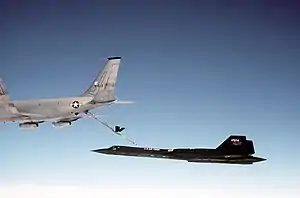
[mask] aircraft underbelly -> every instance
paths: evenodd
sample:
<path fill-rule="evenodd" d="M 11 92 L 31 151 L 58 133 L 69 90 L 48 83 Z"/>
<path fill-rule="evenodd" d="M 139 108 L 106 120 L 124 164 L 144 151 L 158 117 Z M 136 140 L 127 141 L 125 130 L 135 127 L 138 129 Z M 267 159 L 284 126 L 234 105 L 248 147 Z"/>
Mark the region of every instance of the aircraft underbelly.
<path fill-rule="evenodd" d="M 48 118 L 54 118 L 66 116 L 72 114 L 70 113 L 80 112 L 84 106 L 86 104 L 90 101 L 89 98 L 84 97 L 82 98 L 58 99 L 56 100 L 41 100 L 26 102 L 15 102 L 15 105 L 19 112 L 22 113 L 40 115 L 43 117 Z"/>
<path fill-rule="evenodd" d="M 66 112 L 68 108 L 62 107 L 60 108 L 56 106 L 50 106 L 46 105 L 44 106 L 26 106 L 25 108 L 19 107 L 21 106 L 16 106 L 20 113 L 32 114 L 41 115 L 43 117 L 55 117 L 62 114 L 62 113 Z"/>

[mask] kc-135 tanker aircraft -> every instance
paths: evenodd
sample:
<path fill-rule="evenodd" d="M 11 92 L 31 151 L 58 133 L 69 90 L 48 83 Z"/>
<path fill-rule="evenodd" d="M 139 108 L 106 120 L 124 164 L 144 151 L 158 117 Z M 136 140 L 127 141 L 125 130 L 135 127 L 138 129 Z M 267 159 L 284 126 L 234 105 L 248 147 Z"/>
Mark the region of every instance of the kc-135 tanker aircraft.
<path fill-rule="evenodd" d="M 62 98 L 34 99 L 30 100 L 14 101 L 11 100 L 2 80 L 0 82 L 0 122 L 18 122 L 20 128 L 32 129 L 39 127 L 39 124 L 49 121 L 56 127 L 63 127 L 71 125 L 73 122 L 85 117 L 91 117 L 97 120 L 110 129 L 117 135 L 122 135 L 121 132 L 126 128 L 118 126 L 111 127 L 96 116 L 90 112 L 90 110 L 112 104 L 119 103 L 123 104 L 132 103 L 132 101 L 117 101 L 115 94 L 115 87 L 119 68 L 121 60 L 121 57 L 109 57 L 104 67 L 90 86 L 84 93 L 79 96 Z"/>
<path fill-rule="evenodd" d="M 209 163 L 232 164 L 242 164 L 240 165 L 252 164 L 258 162 L 264 161 L 267 159 L 252 156 L 255 152 L 254 146 L 252 140 L 247 140 L 246 136 L 232 135 L 229 137 L 215 149 L 199 148 L 184 148 L 172 149 L 150 148 L 135 147 L 123 146 L 113 146 L 108 148 L 98 149 L 92 150 L 92 152 L 111 155 L 131 156 L 138 157 L 158 158 L 167 159 L 180 160 L 184 160 L 188 162 L 203 163 Z"/>

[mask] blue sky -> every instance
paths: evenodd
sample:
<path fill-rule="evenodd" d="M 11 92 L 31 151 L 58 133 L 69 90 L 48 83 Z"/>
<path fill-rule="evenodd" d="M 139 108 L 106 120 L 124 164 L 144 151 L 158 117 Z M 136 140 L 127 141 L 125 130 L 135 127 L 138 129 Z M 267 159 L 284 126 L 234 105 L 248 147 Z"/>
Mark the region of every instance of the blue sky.
<path fill-rule="evenodd" d="M 68 128 L 56 129 L 49 124 L 43 124 L 36 132 L 20 131 L 17 124 L 0 124 L 0 135 L 0 184 L 13 185 L 88 186 L 142 188 L 191 188 L 204 190 L 216 187 L 232 194 L 238 186 L 240 195 L 252 190 L 261 189 L 271 196 L 273 189 L 290 191 L 300 185 L 298 177 L 300 173 L 298 155 L 300 109 L 299 74 L 300 53 L 299 4 L 283 2 L 253 1 L 238 3 L 234 1 L 186 1 L 179 3 L 152 1 L 98 1 L 75 1 L 71 4 L 61 1 L 41 2 L 27 1 L 2 1 L 0 8 L 0 55 L 1 75 L 12 99 L 19 100 L 23 99 L 73 96 L 81 94 L 90 84 L 109 56 L 122 56 L 117 88 L 118 99 L 138 101 L 130 105 L 116 105 L 95 111 L 108 116 L 104 119 L 112 124 L 120 124 L 127 127 L 126 133 L 142 146 L 171 148 L 178 147 L 215 147 L 232 134 L 242 134 L 255 141 L 256 155 L 269 159 L 265 162 L 249 166 L 190 164 L 184 162 L 96 155 L 88 150 L 119 144 L 128 144 L 112 134 L 98 123 L 88 119 L 80 120 Z"/>

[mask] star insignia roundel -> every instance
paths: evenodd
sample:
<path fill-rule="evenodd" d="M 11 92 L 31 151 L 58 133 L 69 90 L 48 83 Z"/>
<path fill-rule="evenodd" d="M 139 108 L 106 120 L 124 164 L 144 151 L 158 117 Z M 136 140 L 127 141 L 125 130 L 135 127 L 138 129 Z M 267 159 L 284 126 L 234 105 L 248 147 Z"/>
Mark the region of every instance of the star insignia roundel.
<path fill-rule="evenodd" d="M 72 101 L 72 107 L 74 108 L 78 108 L 80 104 L 79 103 L 78 101 L 74 101 L 73 103 Z"/>

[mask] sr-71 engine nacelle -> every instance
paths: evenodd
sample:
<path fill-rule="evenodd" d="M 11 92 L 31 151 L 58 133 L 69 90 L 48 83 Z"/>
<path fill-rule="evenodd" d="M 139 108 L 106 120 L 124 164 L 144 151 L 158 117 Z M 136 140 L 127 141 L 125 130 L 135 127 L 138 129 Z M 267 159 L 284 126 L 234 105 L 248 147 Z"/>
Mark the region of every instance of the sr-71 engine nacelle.
<path fill-rule="evenodd" d="M 58 128 L 66 127 L 71 125 L 71 122 L 67 121 L 61 121 L 57 122 L 53 122 L 52 125 L 55 127 L 60 127 Z"/>

